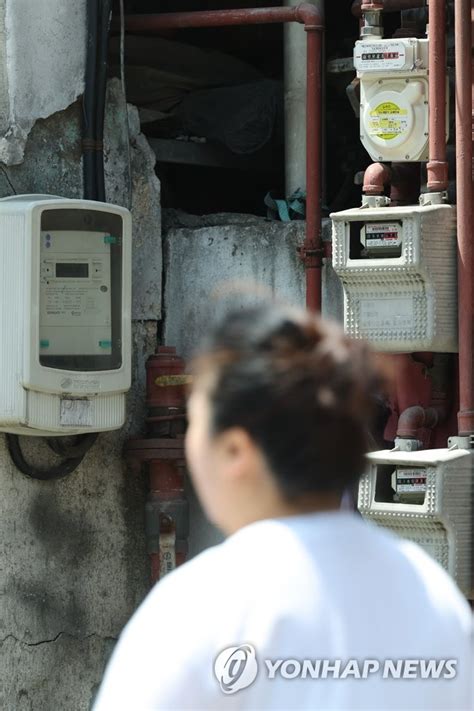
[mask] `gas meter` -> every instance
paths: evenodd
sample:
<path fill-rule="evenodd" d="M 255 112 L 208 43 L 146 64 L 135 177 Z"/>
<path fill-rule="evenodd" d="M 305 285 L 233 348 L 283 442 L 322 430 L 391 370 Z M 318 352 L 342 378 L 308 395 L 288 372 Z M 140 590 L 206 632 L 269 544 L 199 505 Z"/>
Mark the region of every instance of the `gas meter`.
<path fill-rule="evenodd" d="M 0 429 L 11 433 L 37 435 L 77 434 L 120 428 L 125 416 L 125 393 L 130 388 L 131 370 L 131 218 L 128 210 L 113 205 L 41 195 L 22 195 L 0 200 L 0 238 L 1 298 L 0 302 L 1 344 Z"/>
<path fill-rule="evenodd" d="M 409 452 L 405 451 L 379 451 L 368 454 L 369 470 L 359 483 L 358 509 L 365 518 L 392 531 L 397 534 L 418 544 L 448 571 L 468 597 L 472 596 L 472 526 L 473 514 L 472 455 L 469 450 L 452 448 Z"/>
<path fill-rule="evenodd" d="M 413 352 L 418 351 L 457 352 L 456 212 L 455 207 L 445 204 L 402 207 L 364 207 L 346 210 L 331 215 L 333 223 L 333 267 L 341 279 L 344 289 L 344 319 L 346 332 L 352 337 L 370 341 L 377 350 L 392 352 Z"/>
<path fill-rule="evenodd" d="M 428 40 L 409 38 L 378 40 L 369 38 L 356 42 L 354 53 L 354 64 L 360 83 L 360 138 L 365 148 L 373 160 L 394 161 L 419 161 L 428 159 Z"/>

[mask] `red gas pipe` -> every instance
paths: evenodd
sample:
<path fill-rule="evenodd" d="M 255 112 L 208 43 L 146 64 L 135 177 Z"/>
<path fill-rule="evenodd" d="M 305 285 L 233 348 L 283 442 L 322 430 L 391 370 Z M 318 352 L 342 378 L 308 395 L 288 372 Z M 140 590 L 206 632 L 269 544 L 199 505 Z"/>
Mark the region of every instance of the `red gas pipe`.
<path fill-rule="evenodd" d="M 324 253 L 321 232 L 321 116 L 322 34 L 324 27 L 324 0 L 318 0 L 315 4 L 303 3 L 295 7 L 248 8 L 242 9 L 170 13 L 146 15 L 130 15 L 126 17 L 125 24 L 127 30 L 133 32 L 159 32 L 163 30 L 205 27 L 218 27 L 296 22 L 304 25 L 307 36 L 307 81 L 306 150 L 306 235 L 300 254 L 306 269 L 306 304 L 309 309 L 321 310 L 321 270 Z"/>
<path fill-rule="evenodd" d="M 138 474 L 145 464 L 148 470 L 150 486 L 146 510 L 146 524 L 147 550 L 150 557 L 152 583 L 185 561 L 187 553 L 187 540 L 189 532 L 189 520 L 188 505 L 184 491 L 184 434 L 186 422 L 185 395 L 186 377 L 184 373 L 184 361 L 177 356 L 174 348 L 159 346 L 155 354 L 149 358 L 146 365 L 147 375 L 147 389 L 146 402 L 148 410 L 147 425 L 147 435 L 145 439 L 133 438 L 127 442 L 125 453 L 126 460 L 133 471 Z"/>
<path fill-rule="evenodd" d="M 460 405 L 458 415 L 458 430 L 460 435 L 474 435 L 474 261 L 472 195 L 472 157 L 472 118 L 474 111 L 474 98 L 472 62 L 471 15 L 471 0 L 455 0 L 455 52 L 456 158 L 457 224 L 458 258 L 458 314 L 459 336 L 459 389 Z"/>
<path fill-rule="evenodd" d="M 429 161 L 427 165 L 427 187 L 430 192 L 441 192 L 448 189 L 448 165 L 446 157 L 446 0 L 430 0 L 429 5 Z"/>

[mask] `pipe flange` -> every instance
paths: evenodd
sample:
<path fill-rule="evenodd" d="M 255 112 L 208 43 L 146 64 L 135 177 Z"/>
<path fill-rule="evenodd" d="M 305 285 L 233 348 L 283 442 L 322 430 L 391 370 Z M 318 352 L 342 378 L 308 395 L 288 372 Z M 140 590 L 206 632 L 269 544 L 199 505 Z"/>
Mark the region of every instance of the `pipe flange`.
<path fill-rule="evenodd" d="M 390 198 L 386 196 L 380 195 L 367 195 L 363 194 L 362 197 L 362 208 L 374 208 L 389 207 L 391 202 Z"/>
<path fill-rule="evenodd" d="M 425 207 L 423 206 L 438 205 L 449 204 L 447 191 L 442 191 L 440 192 L 430 192 L 422 193 L 419 197 L 419 202 L 420 206 Z"/>

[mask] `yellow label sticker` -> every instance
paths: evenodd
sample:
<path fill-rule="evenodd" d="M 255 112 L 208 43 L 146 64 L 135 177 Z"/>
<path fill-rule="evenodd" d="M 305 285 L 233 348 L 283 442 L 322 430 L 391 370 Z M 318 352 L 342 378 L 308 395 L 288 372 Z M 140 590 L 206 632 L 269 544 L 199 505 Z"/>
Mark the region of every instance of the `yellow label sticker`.
<path fill-rule="evenodd" d="M 404 133 L 408 130 L 408 111 L 402 108 L 393 102 L 383 102 L 370 111 L 368 123 L 368 134 L 371 136 L 376 136 L 381 139 L 389 141 Z"/>

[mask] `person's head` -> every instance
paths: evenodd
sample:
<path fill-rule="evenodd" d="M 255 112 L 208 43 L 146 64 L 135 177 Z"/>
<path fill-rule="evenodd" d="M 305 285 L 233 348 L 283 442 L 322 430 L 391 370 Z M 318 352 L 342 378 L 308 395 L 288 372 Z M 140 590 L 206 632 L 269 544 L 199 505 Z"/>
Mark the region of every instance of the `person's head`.
<path fill-rule="evenodd" d="M 212 331 L 192 366 L 193 384 L 189 402 L 189 424 L 186 440 L 188 465 L 200 500 L 210 520 L 227 533 L 255 520 L 299 511 L 337 507 L 343 490 L 357 481 L 364 468 L 368 433 L 381 380 L 370 351 L 364 343 L 349 339 L 339 327 L 302 310 L 268 304 L 234 311 L 225 317 Z"/>

